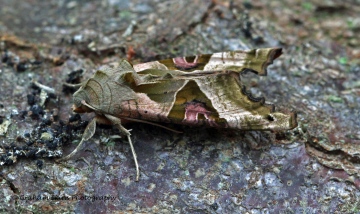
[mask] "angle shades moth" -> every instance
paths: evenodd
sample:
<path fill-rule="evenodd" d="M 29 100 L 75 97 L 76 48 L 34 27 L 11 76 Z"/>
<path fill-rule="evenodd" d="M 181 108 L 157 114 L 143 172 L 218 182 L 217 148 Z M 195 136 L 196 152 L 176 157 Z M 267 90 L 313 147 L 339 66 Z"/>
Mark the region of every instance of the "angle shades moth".
<path fill-rule="evenodd" d="M 246 71 L 251 71 L 259 75 L 267 75 L 266 67 L 282 54 L 282 48 L 269 48 L 265 49 L 256 49 L 245 51 L 234 51 L 187 57 L 180 57 L 133 65 L 125 60 L 120 61 L 117 66 L 107 65 L 102 67 L 89 79 L 82 83 L 80 88 L 73 95 L 74 104 L 73 111 L 77 113 L 95 112 L 95 116 L 85 129 L 81 142 L 73 152 L 60 160 L 66 160 L 72 157 L 80 147 L 83 142 L 91 138 L 95 132 L 97 122 L 116 126 L 127 138 L 132 151 L 136 167 L 136 182 L 139 178 L 139 169 L 136 154 L 131 141 L 130 131 L 122 126 L 121 119 L 125 120 L 148 123 L 160 126 L 156 122 L 182 124 L 192 126 L 202 126 L 220 128 L 226 128 L 242 130 L 286 130 L 295 128 L 297 124 L 295 112 L 276 112 L 274 105 L 266 103 L 264 98 L 256 98 L 246 91 L 245 87 L 241 81 L 240 74 Z"/>

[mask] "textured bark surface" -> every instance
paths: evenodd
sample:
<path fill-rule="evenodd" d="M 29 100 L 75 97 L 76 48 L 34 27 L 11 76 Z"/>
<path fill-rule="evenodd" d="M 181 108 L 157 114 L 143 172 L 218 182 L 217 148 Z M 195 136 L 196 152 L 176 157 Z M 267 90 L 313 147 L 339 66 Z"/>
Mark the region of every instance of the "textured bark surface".
<path fill-rule="evenodd" d="M 1 52 L 0 77 L 0 131 L 1 195 L 0 212 L 24 212 L 49 213 L 66 211 L 110 213 L 115 211 L 187 213 L 229 213 L 233 212 L 268 213 L 286 212 L 303 213 L 358 213 L 360 209 L 359 175 L 360 129 L 360 81 L 359 1 L 313 1 L 305 3 L 301 1 L 207 1 L 129 1 L 124 0 L 90 1 L 24 1 L 0 0 L 0 48 Z M 295 109 L 298 113 L 299 128 L 284 132 L 237 131 L 186 127 L 175 125 L 170 127 L 183 131 L 183 134 L 175 134 L 150 125 L 133 123 L 125 125 L 131 132 L 142 173 L 139 183 L 134 181 L 135 168 L 129 146 L 124 138 L 118 139 L 119 131 L 112 127 L 104 126 L 97 129 L 94 137 L 83 145 L 83 149 L 68 162 L 57 164 L 55 158 L 70 153 L 79 141 L 87 123 L 93 115 L 78 116 L 71 112 L 73 89 L 63 86 L 63 82 L 76 83 L 88 78 L 103 64 L 126 58 L 134 64 L 172 57 L 262 47 L 283 47 L 284 53 L 268 70 L 269 76 L 264 79 L 250 73 L 241 78 L 255 97 L 262 95 L 281 109 Z"/>

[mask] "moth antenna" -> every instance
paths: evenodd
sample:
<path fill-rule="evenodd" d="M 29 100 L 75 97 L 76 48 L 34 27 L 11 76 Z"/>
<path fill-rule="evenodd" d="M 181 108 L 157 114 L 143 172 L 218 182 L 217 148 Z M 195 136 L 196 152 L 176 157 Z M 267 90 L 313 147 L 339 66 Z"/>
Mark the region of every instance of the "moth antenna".
<path fill-rule="evenodd" d="M 160 127 L 167 130 L 177 133 L 183 133 L 180 131 L 178 131 L 164 126 L 156 123 L 154 123 L 147 121 L 140 120 L 132 118 L 125 117 L 121 117 L 127 120 L 137 122 L 144 123 Z"/>
<path fill-rule="evenodd" d="M 74 84 L 63 82 L 63 86 L 64 85 L 71 88 L 77 88 L 81 87 L 83 83 Z"/>
<path fill-rule="evenodd" d="M 112 115 L 104 114 L 104 116 L 108 119 L 123 133 L 127 136 L 130 146 L 134 160 L 136 169 L 136 181 L 140 180 L 139 179 L 140 172 L 139 170 L 139 166 L 137 160 L 137 156 L 131 140 L 131 137 L 130 130 L 125 129 L 121 124 L 121 120 L 120 119 L 113 116 Z"/>

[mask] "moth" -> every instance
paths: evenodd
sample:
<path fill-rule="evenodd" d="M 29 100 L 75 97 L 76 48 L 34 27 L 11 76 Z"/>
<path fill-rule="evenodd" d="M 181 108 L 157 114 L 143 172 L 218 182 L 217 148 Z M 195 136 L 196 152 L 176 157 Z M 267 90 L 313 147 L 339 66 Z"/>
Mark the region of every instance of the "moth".
<path fill-rule="evenodd" d="M 94 135 L 97 123 L 114 125 L 126 136 L 131 148 L 136 168 L 136 182 L 139 178 L 139 168 L 135 151 L 131 139 L 130 131 L 123 127 L 122 120 L 147 123 L 164 127 L 156 123 L 170 123 L 194 126 L 201 126 L 242 130 L 288 130 L 297 127 L 296 112 L 277 112 L 272 104 L 266 103 L 263 97 L 254 97 L 247 91 L 241 80 L 240 73 L 250 71 L 260 75 L 267 75 L 266 67 L 282 54 L 282 48 L 268 48 L 266 49 L 256 49 L 245 51 L 234 51 L 162 60 L 134 65 L 125 60 L 120 61 L 117 65 L 106 65 L 102 67 L 89 79 L 82 83 L 80 88 L 73 94 L 73 111 L 77 113 L 95 112 L 95 116 L 87 126 L 83 134 L 81 141 L 75 150 L 61 160 L 66 160 L 72 157 L 78 150 L 84 141 L 88 140 Z"/>

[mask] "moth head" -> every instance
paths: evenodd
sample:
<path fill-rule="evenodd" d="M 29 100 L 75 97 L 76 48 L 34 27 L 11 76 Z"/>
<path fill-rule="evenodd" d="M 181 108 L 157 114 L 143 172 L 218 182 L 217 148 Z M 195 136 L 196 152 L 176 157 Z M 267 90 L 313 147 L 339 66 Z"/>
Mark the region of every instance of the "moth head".
<path fill-rule="evenodd" d="M 85 92 L 80 88 L 79 90 L 74 93 L 73 97 L 73 101 L 74 103 L 72 107 L 73 112 L 78 113 L 82 113 L 93 112 L 94 110 L 89 104 L 89 100 L 88 95 L 87 97 Z"/>

